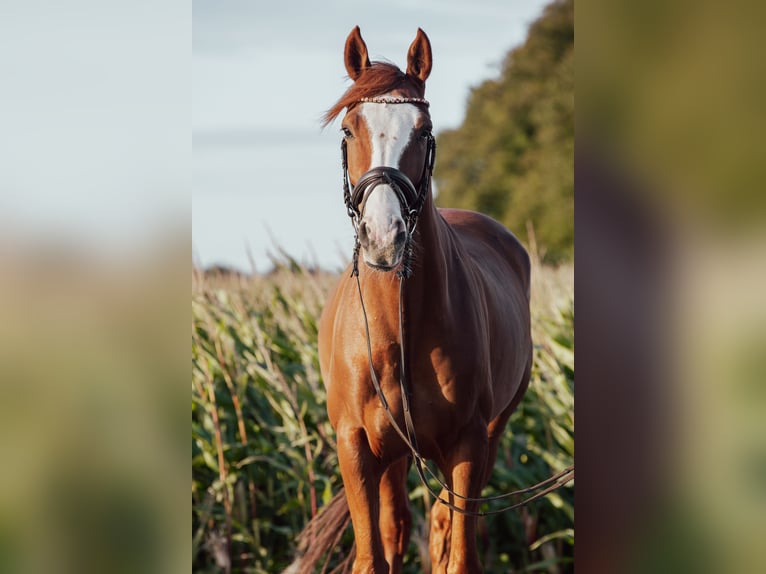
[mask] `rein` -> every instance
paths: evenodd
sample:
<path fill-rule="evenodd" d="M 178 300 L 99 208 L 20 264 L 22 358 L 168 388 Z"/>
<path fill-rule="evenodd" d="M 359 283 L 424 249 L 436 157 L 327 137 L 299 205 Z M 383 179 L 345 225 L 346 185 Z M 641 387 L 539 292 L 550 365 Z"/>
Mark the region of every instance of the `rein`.
<path fill-rule="evenodd" d="M 350 186 L 348 174 L 347 147 L 345 138 L 341 142 L 344 201 L 355 232 L 355 242 L 352 260 L 353 264 L 351 276 L 355 277 L 364 319 L 370 376 L 373 386 L 391 425 L 409 449 L 414 460 L 421 482 L 434 499 L 459 513 L 474 516 L 486 516 L 500 513 L 523 506 L 563 486 L 574 478 L 574 465 L 530 487 L 490 497 L 474 498 L 463 496 L 455 492 L 431 470 L 418 448 L 415 429 L 410 407 L 410 394 L 406 376 L 406 362 L 404 346 L 403 317 L 404 282 L 411 274 L 412 239 L 422 207 L 429 192 L 436 151 L 436 144 L 433 135 L 429 134 L 427 151 L 424 163 L 424 172 L 417 190 L 408 177 L 398 169 L 384 166 L 372 168 L 362 175 L 355 186 Z M 396 194 L 406 221 L 407 235 L 404 254 L 397 276 L 399 280 L 399 304 L 400 388 L 406 433 L 401 428 L 391 411 L 376 374 L 372 359 L 371 339 L 367 314 L 359 278 L 358 261 L 360 246 L 358 230 L 366 197 L 377 185 L 388 184 Z M 483 512 L 474 512 L 459 508 L 436 493 L 427 482 L 426 471 L 451 496 L 465 501 L 481 503 L 502 499 L 543 489 L 517 503 L 495 510 Z M 410 103 L 429 105 L 427 101 L 421 98 L 363 98 L 360 102 L 393 104 Z"/>
<path fill-rule="evenodd" d="M 409 449 L 414 460 L 421 482 L 433 498 L 457 513 L 473 516 L 487 516 L 501 513 L 521 507 L 554 491 L 574 479 L 574 465 L 570 465 L 558 473 L 530 487 L 490 497 L 471 498 L 463 496 L 455 492 L 436 475 L 418 449 L 415 430 L 409 402 L 409 391 L 405 374 L 405 355 L 403 341 L 403 295 L 404 277 L 400 277 L 399 300 L 400 385 L 406 430 L 406 435 L 393 416 L 376 374 L 372 360 L 371 340 L 367 315 L 357 270 L 355 276 L 364 319 L 370 374 L 373 386 L 391 425 Z M 463 509 L 444 499 L 432 489 L 423 469 L 451 496 L 469 502 L 489 502 L 535 491 L 545 487 L 544 489 L 519 502 L 502 508 L 484 512 L 474 512 Z"/>

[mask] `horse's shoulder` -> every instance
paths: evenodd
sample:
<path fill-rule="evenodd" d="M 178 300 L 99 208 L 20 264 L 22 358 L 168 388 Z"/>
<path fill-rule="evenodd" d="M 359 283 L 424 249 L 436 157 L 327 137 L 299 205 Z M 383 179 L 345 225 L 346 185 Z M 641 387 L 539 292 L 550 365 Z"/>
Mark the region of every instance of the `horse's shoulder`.
<path fill-rule="evenodd" d="M 482 249 L 491 247 L 508 262 L 528 289 L 530 279 L 530 259 L 527 251 L 515 235 L 500 223 L 487 215 L 472 211 L 452 208 L 440 208 L 439 213 L 455 232 L 467 248 L 471 249 L 472 245 Z"/>

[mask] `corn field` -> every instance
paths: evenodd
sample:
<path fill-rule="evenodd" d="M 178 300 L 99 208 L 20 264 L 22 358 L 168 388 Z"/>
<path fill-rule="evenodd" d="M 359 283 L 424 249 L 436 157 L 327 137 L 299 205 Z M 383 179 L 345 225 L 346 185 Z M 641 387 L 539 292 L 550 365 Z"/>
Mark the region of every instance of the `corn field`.
<path fill-rule="evenodd" d="M 317 324 L 325 296 L 338 276 L 313 272 L 285 256 L 269 276 L 243 276 L 194 272 L 192 296 L 192 461 L 193 565 L 195 572 L 279 573 L 289 566 L 295 556 L 295 538 L 309 519 L 341 488 L 333 431 L 327 419 L 317 352 Z M 532 326 L 535 353 L 532 377 L 527 395 L 511 419 L 500 447 L 492 478 L 482 494 L 488 496 L 530 486 L 573 463 L 574 451 L 574 358 L 572 266 L 549 268 L 533 265 Z M 479 520 L 479 547 L 486 572 L 573 572 L 574 522 L 574 482 L 552 494 L 525 507 Z M 413 469 L 409 478 L 413 528 L 409 551 L 405 559 L 405 573 L 427 572 L 428 513 L 432 503 Z M 502 501 L 484 505 L 484 510 L 503 505 Z M 353 537 L 350 528 L 343 542 L 346 547 Z M 329 560 L 338 560 L 343 551 L 341 547 Z"/>

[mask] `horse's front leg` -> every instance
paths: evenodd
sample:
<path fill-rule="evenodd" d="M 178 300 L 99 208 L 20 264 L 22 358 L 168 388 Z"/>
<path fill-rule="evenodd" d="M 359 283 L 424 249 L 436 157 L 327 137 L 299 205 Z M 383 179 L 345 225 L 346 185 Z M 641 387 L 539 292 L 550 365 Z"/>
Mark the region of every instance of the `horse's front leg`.
<path fill-rule="evenodd" d="M 356 556 L 353 568 L 353 574 L 387 574 L 389 570 L 383 551 L 379 523 L 380 508 L 379 497 L 379 488 L 383 467 L 371 451 L 365 430 L 361 428 L 339 428 L 337 434 L 338 458 L 352 521 L 356 545 Z"/>
<path fill-rule="evenodd" d="M 430 512 L 429 552 L 431 563 L 431 574 L 445 574 L 449 563 L 449 559 L 451 539 L 451 524 L 453 511 L 447 506 L 436 501 L 433 505 Z M 446 501 L 453 501 L 446 489 L 442 489 L 439 498 Z"/>
<path fill-rule="evenodd" d="M 470 498 L 476 498 L 480 496 L 484 481 L 484 477 L 487 460 L 488 442 L 486 425 L 474 420 L 460 434 L 460 439 L 446 462 L 451 479 L 451 484 L 455 493 Z M 473 574 L 482 572 L 482 567 L 479 561 L 476 538 L 476 529 L 477 517 L 452 511 L 451 536 L 449 551 L 448 574 Z M 451 497 L 454 506 L 475 513 L 479 503 L 465 501 L 457 497 Z"/>
<path fill-rule="evenodd" d="M 411 516 L 407 491 L 407 478 L 409 467 L 409 457 L 404 457 L 393 463 L 383 473 L 380 486 L 380 528 L 385 557 L 389 565 L 391 574 L 397 574 L 401 573 L 403 558 L 409 544 L 411 525 Z"/>

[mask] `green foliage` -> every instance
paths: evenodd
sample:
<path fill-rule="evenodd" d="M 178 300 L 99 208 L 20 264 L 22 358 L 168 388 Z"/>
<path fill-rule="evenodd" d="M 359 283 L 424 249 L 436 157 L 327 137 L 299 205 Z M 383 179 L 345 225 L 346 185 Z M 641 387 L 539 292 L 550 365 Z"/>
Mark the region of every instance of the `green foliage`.
<path fill-rule="evenodd" d="M 535 352 L 531 382 L 525 398 L 512 416 L 500 446 L 493 474 L 484 494 L 488 496 L 528 487 L 574 463 L 574 367 L 573 312 L 571 299 L 558 302 L 554 316 L 542 318 L 540 328 L 535 335 Z M 538 571 L 543 568 L 535 563 L 549 561 L 563 565 L 571 562 L 574 540 L 574 488 L 562 488 L 548 495 L 543 502 L 533 503 L 517 512 L 501 514 L 493 518 L 492 530 L 495 534 L 494 542 L 501 562 L 507 561 L 523 571 Z M 507 544 L 507 540 L 515 540 L 516 544 Z"/>
<path fill-rule="evenodd" d="M 462 127 L 438 134 L 438 158 L 434 175 L 439 191 L 439 205 L 477 210 L 490 215 L 518 234 L 532 224 L 545 260 L 552 262 L 571 259 L 573 254 L 574 132 L 574 0 L 558 0 L 549 5 L 542 16 L 531 26 L 525 43 L 507 54 L 499 78 L 488 80 L 472 90 Z"/>
<path fill-rule="evenodd" d="M 324 388 L 320 380 L 316 342 L 318 317 L 325 297 L 337 276 L 313 274 L 297 265 L 289 264 L 267 278 L 197 276 L 192 289 L 192 465 L 193 563 L 195 572 L 225 572 L 228 561 L 233 572 L 278 573 L 291 562 L 295 550 L 294 539 L 315 511 L 331 498 L 341 486 L 332 428 L 327 420 Z M 492 495 L 529 486 L 570 465 L 573 459 L 573 392 L 574 380 L 572 288 L 571 267 L 533 269 L 533 333 L 536 356 L 529 391 L 508 425 L 490 483 L 483 494 Z M 526 508 L 479 520 L 479 541 L 486 572 L 537 571 L 551 564 L 569 572 L 573 553 L 573 483 Z M 427 514 L 432 504 L 412 469 L 409 479 L 414 524 L 411 546 L 405 562 L 406 573 L 422 573 L 427 545 Z"/>
<path fill-rule="evenodd" d="M 316 345 L 318 317 L 326 288 L 305 270 L 284 270 L 270 279 L 203 279 L 196 284 L 192 300 L 192 464 L 193 548 L 195 572 L 223 572 L 228 559 L 236 572 L 278 572 L 291 559 L 291 542 L 296 533 L 339 485 L 333 434 L 326 417 L 323 388 L 320 380 Z M 217 551 L 219 568 L 215 567 Z"/>

